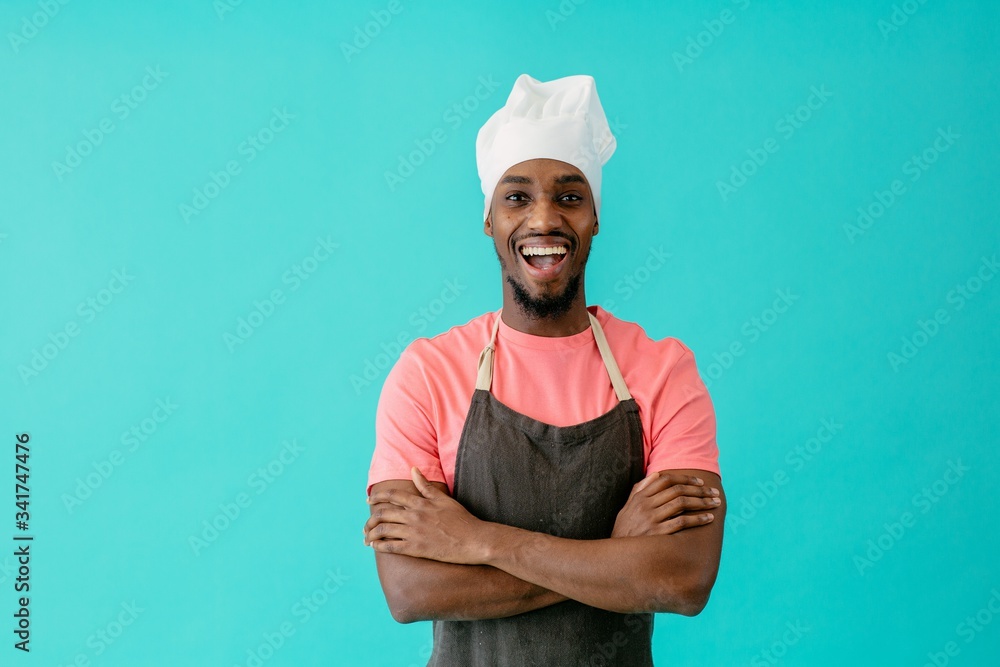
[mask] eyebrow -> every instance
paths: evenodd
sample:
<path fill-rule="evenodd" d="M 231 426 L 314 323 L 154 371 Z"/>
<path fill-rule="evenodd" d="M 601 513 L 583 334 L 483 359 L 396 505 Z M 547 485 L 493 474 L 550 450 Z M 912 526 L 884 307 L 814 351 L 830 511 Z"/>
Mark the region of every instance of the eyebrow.
<path fill-rule="evenodd" d="M 585 178 L 577 174 L 564 174 L 554 179 L 554 183 L 558 185 L 563 185 L 569 183 L 577 183 L 586 184 Z M 530 185 L 534 183 L 533 179 L 523 176 L 511 175 L 505 177 L 501 180 L 500 185 L 507 184 L 519 184 Z"/>

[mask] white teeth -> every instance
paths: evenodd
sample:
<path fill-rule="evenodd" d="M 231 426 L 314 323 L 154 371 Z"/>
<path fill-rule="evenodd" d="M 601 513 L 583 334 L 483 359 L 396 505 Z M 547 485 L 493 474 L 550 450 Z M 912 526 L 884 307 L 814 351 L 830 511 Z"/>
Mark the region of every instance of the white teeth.
<path fill-rule="evenodd" d="M 564 246 L 536 247 L 535 246 L 525 246 L 521 248 L 521 253 L 525 256 L 534 256 L 558 254 L 566 254 L 567 250 Z"/>

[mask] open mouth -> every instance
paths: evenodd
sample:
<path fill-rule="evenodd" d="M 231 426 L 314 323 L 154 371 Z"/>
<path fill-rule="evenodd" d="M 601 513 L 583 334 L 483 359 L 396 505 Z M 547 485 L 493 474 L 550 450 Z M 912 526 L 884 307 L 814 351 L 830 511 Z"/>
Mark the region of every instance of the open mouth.
<path fill-rule="evenodd" d="M 565 245 L 555 244 L 551 245 L 524 245 L 519 249 L 519 253 L 525 263 L 527 272 L 537 279 L 550 279 L 559 274 L 568 255 L 568 249 Z"/>

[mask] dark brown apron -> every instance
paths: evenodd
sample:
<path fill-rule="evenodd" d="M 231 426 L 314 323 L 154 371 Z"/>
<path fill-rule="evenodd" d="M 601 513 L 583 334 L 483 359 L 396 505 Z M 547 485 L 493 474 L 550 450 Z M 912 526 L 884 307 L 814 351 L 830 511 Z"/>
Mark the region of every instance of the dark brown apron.
<path fill-rule="evenodd" d="M 519 413 L 495 399 L 490 392 L 495 346 L 500 317 L 498 312 L 489 344 L 480 355 L 477 383 L 458 446 L 453 496 L 479 519 L 573 539 L 603 539 L 611 536 L 617 513 L 624 506 L 632 486 L 644 477 L 643 438 L 638 406 L 629 392 L 597 319 L 588 311 L 595 339 L 619 401 L 611 411 L 584 423 L 562 427 L 546 424 Z M 595 666 L 650 667 L 653 613 L 625 614 L 606 611 L 571 600 L 507 618 L 470 621 L 434 621 L 434 642 L 428 667 L 526 667 Z M 558 379 L 554 379 L 553 391 L 559 391 Z"/>

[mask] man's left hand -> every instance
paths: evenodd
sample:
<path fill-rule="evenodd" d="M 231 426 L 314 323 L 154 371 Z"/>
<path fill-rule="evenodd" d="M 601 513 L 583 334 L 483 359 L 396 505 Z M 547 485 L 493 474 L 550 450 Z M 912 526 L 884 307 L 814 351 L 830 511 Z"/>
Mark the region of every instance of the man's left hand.
<path fill-rule="evenodd" d="M 365 524 L 365 543 L 377 551 L 400 554 L 458 564 L 478 564 L 483 562 L 482 548 L 477 544 L 483 533 L 484 522 L 471 515 L 460 503 L 429 483 L 417 468 L 413 467 L 410 474 L 420 495 L 396 489 L 374 492 L 369 499 L 370 504 L 384 504 L 376 510 Z"/>

